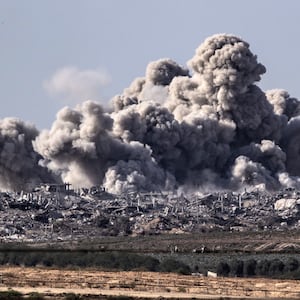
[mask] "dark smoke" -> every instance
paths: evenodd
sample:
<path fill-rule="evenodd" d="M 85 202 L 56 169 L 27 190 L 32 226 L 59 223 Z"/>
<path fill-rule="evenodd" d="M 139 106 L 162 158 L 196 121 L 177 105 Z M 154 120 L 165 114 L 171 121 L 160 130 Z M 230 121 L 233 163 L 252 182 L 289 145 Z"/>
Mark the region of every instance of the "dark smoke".
<path fill-rule="evenodd" d="M 16 118 L 6 118 L 0 121 L 0 190 L 7 190 L 20 191 L 23 189 L 33 188 L 37 184 L 50 180 L 52 183 L 55 179 L 48 171 L 48 170 L 38 165 L 39 161 L 42 157 L 33 149 L 32 141 L 38 136 L 38 130 L 33 125 L 24 123 L 24 122 Z"/>
<path fill-rule="evenodd" d="M 38 133 L 35 128 L 13 119 L 6 119 L 0 122 L 1 134 L 1 189 L 14 189 L 27 185 L 27 178 L 32 184 L 45 179 L 41 174 L 46 175 L 47 180 L 54 179 L 45 171 L 49 171 L 77 187 L 97 185 L 104 185 L 110 192 L 119 193 L 130 191 L 170 190 L 179 188 L 194 189 L 239 189 L 246 186 L 272 190 L 287 186 L 299 187 L 300 180 L 300 102 L 283 90 L 262 91 L 256 84 L 267 70 L 251 51 L 248 43 L 233 35 L 221 34 L 207 38 L 196 50 L 194 57 L 188 62 L 189 69 L 178 64 L 170 59 L 162 59 L 148 64 L 144 77 L 135 79 L 129 87 L 112 99 L 113 112 L 106 112 L 98 103 L 87 101 L 73 109 L 67 107 L 58 112 L 56 120 L 50 129 Z"/>

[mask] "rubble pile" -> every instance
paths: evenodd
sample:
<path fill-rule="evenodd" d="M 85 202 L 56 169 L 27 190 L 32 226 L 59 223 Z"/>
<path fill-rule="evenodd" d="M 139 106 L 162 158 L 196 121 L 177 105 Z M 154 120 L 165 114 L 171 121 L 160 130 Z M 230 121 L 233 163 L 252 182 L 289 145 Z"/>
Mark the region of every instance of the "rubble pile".
<path fill-rule="evenodd" d="M 248 231 L 255 230 L 281 230 L 285 228 L 300 228 L 300 192 L 294 189 L 286 189 L 275 193 L 263 192 L 258 190 L 249 192 L 216 192 L 205 194 L 197 192 L 186 195 L 182 193 L 158 192 L 141 193 L 135 192 L 117 195 L 107 193 L 104 188 L 96 187 L 86 189 L 72 190 L 68 184 L 43 184 L 29 193 L 19 192 L 1 192 L 0 197 L 0 242 L 11 241 L 37 242 L 66 241 L 77 241 L 88 238 L 92 239 L 100 236 L 133 235 L 169 233 L 184 233 L 217 230 Z"/>

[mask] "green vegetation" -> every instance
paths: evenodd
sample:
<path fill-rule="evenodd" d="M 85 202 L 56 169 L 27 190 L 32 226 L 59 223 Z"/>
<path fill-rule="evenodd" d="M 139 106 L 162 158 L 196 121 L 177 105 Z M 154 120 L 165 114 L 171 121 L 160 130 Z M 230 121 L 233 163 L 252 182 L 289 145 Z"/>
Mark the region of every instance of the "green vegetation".
<path fill-rule="evenodd" d="M 34 292 L 30 294 L 29 295 L 26 299 L 33 300 L 44 300 L 44 296 L 36 292 Z"/>
<path fill-rule="evenodd" d="M 107 299 L 110 300 L 132 300 L 135 298 L 128 296 L 121 295 L 119 296 L 107 296 Z"/>
<path fill-rule="evenodd" d="M 30 300 L 43 300 L 45 299 L 43 295 L 40 294 L 35 292 L 33 293 L 31 293 L 27 296 L 25 296 L 21 293 L 17 291 L 13 290 L 10 290 L 6 291 L 0 291 L 0 300 L 21 300 L 25 299 Z"/>
<path fill-rule="evenodd" d="M 45 249 L 41 250 L 25 249 L 14 249 L 0 251 L 0 265 L 7 265 L 26 266 L 30 267 L 41 266 L 59 268 L 98 268 L 104 270 L 129 271 L 133 270 L 159 272 L 170 272 L 182 274 L 189 274 L 192 272 L 201 272 L 205 274 L 207 270 L 215 270 L 220 276 L 247 277 L 261 277 L 293 279 L 300 279 L 300 260 L 296 257 L 289 256 L 272 257 L 264 256 L 257 257 L 254 255 L 249 257 L 238 256 L 234 259 L 227 255 L 222 256 L 216 255 L 203 256 L 199 255 L 199 258 L 204 259 L 200 262 L 193 262 L 186 254 L 173 256 L 168 255 L 156 256 L 122 251 L 80 250 Z"/>
<path fill-rule="evenodd" d="M 113 252 L 89 251 L 33 251 L 4 251 L 0 252 L 0 264 L 17 265 L 23 265 L 29 267 L 39 266 L 66 268 L 66 267 L 95 268 L 94 267 L 106 270 L 118 270 L 127 271 L 134 270 L 160 272 L 173 272 L 183 274 L 187 274 L 191 273 L 189 266 L 179 261 L 172 259 L 163 259 L 162 261 L 150 256 L 133 253 L 111 251 Z"/>
<path fill-rule="evenodd" d="M 64 295 L 64 299 L 67 300 L 81 300 L 82 298 L 80 295 L 72 293 L 67 293 L 69 294 Z"/>
<path fill-rule="evenodd" d="M 23 299 L 23 295 L 22 294 L 18 292 L 13 290 L 8 290 L 10 291 L 1 291 L 0 294 L 0 300 L 19 300 Z"/>
<path fill-rule="evenodd" d="M 224 261 L 220 261 L 217 267 L 217 274 L 221 276 L 225 276 L 224 277 L 228 276 L 230 271 L 230 267 L 228 263 Z"/>
<path fill-rule="evenodd" d="M 160 271 L 163 272 L 173 272 L 185 275 L 186 275 L 191 273 L 190 267 L 185 264 L 179 261 L 172 259 L 164 259 L 160 265 Z"/>
<path fill-rule="evenodd" d="M 217 267 L 217 272 L 220 276 L 245 277 L 267 277 L 271 278 L 292 279 L 300 279 L 300 266 L 299 261 L 295 258 L 290 258 L 285 262 L 277 258 L 269 260 L 265 259 L 261 260 L 256 260 L 252 258 L 244 261 L 242 260 L 220 261 Z"/>

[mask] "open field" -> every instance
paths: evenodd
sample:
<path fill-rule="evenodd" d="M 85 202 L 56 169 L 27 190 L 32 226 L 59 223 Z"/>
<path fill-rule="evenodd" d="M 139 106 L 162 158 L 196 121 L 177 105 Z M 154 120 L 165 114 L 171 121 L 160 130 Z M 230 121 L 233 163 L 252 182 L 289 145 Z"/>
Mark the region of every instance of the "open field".
<path fill-rule="evenodd" d="M 72 269 L 47 268 L 37 267 L 33 268 L 0 266 L 0 291 L 12 289 L 27 294 L 34 292 L 42 293 L 46 299 L 66 300 L 66 293 L 72 293 L 82 295 L 89 295 L 79 299 L 114 299 L 121 296 L 141 299 L 145 298 L 200 299 L 300 299 L 300 280 L 282 280 L 255 278 L 213 278 L 165 273 L 137 271 L 123 272 L 105 272 L 99 268 L 89 269 L 70 265 Z M 166 256 L 180 260 L 184 259 L 184 263 L 189 264 L 193 270 L 192 266 L 199 265 L 205 265 L 214 271 L 218 259 L 245 258 L 255 256 L 259 259 L 276 256 L 283 260 L 291 256 L 298 258 L 300 251 L 300 235 L 299 231 L 281 232 L 263 232 L 206 232 L 195 234 L 185 234 L 175 235 L 170 234 L 147 236 L 106 237 L 74 243 L 62 243 L 48 244 L 44 243 L 24 244 L 1 244 L 1 255 L 16 253 L 31 255 L 36 252 L 42 257 L 52 252 L 63 257 L 80 254 L 88 256 L 93 253 L 110 253 L 117 251 L 124 253 L 148 254 L 161 259 Z M 204 253 L 200 251 L 202 246 L 206 247 Z M 176 245 L 177 251 L 173 253 Z"/>
<path fill-rule="evenodd" d="M 63 299 L 63 294 L 72 293 L 83 295 L 91 295 L 91 300 L 96 296 L 126 296 L 136 298 L 162 298 L 229 299 L 300 299 L 300 281 L 294 280 L 273 280 L 258 278 L 245 279 L 239 278 L 215 278 L 192 276 L 188 276 L 166 273 L 137 272 L 105 272 L 97 270 L 65 270 L 38 268 L 6 267 L 0 267 L 1 281 L 0 290 L 14 289 L 23 293 L 37 292 L 45 295 L 50 299 Z"/>
<path fill-rule="evenodd" d="M 125 251 L 143 253 L 152 252 L 171 252 L 176 245 L 178 252 L 191 252 L 194 250 L 199 250 L 204 246 L 206 252 L 222 253 L 227 252 L 278 253 L 300 253 L 300 231 L 292 230 L 286 231 L 250 231 L 240 232 L 222 231 L 202 232 L 196 233 L 148 235 L 130 236 L 123 236 L 114 237 L 108 236 L 90 239 L 71 242 L 40 243 L 36 242 L 31 244 L 29 243 L 24 244 L 30 247 L 45 248 L 49 249 L 53 248 L 57 249 L 61 248 L 66 249 L 81 249 L 111 251 Z M 12 243 L 0 244 L 0 248 L 12 248 Z"/>

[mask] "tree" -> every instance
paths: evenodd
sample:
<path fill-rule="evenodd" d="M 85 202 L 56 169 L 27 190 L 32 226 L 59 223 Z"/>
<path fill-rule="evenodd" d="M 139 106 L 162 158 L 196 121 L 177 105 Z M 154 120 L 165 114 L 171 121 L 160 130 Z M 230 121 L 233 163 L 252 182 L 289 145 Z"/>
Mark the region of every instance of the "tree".
<path fill-rule="evenodd" d="M 257 264 L 256 271 L 257 275 L 264 276 L 270 275 L 269 274 L 270 262 L 267 260 L 266 259 L 259 261 Z"/>
<path fill-rule="evenodd" d="M 230 271 L 230 267 L 228 263 L 223 261 L 220 261 L 218 265 L 217 266 L 217 274 L 221 276 L 224 276 L 225 277 L 229 275 Z"/>
<path fill-rule="evenodd" d="M 244 262 L 240 260 L 236 260 L 232 261 L 230 265 L 231 273 L 232 276 L 241 277 L 243 277 L 244 273 Z"/>
<path fill-rule="evenodd" d="M 244 262 L 244 275 L 247 276 L 255 276 L 256 272 L 256 267 L 257 263 L 255 259 L 250 259 Z"/>
<path fill-rule="evenodd" d="M 190 267 L 182 262 L 172 259 L 166 259 L 164 260 L 163 260 L 160 266 L 160 271 L 163 272 L 173 272 L 186 275 L 191 273 Z"/>
<path fill-rule="evenodd" d="M 270 264 L 269 273 L 270 276 L 274 276 L 282 274 L 284 269 L 284 264 L 280 259 L 274 258 L 276 259 L 271 260 Z"/>
<path fill-rule="evenodd" d="M 293 258 L 289 258 L 286 263 L 285 266 L 285 270 L 288 272 L 292 272 L 296 271 L 299 267 L 299 261 L 297 259 Z"/>

